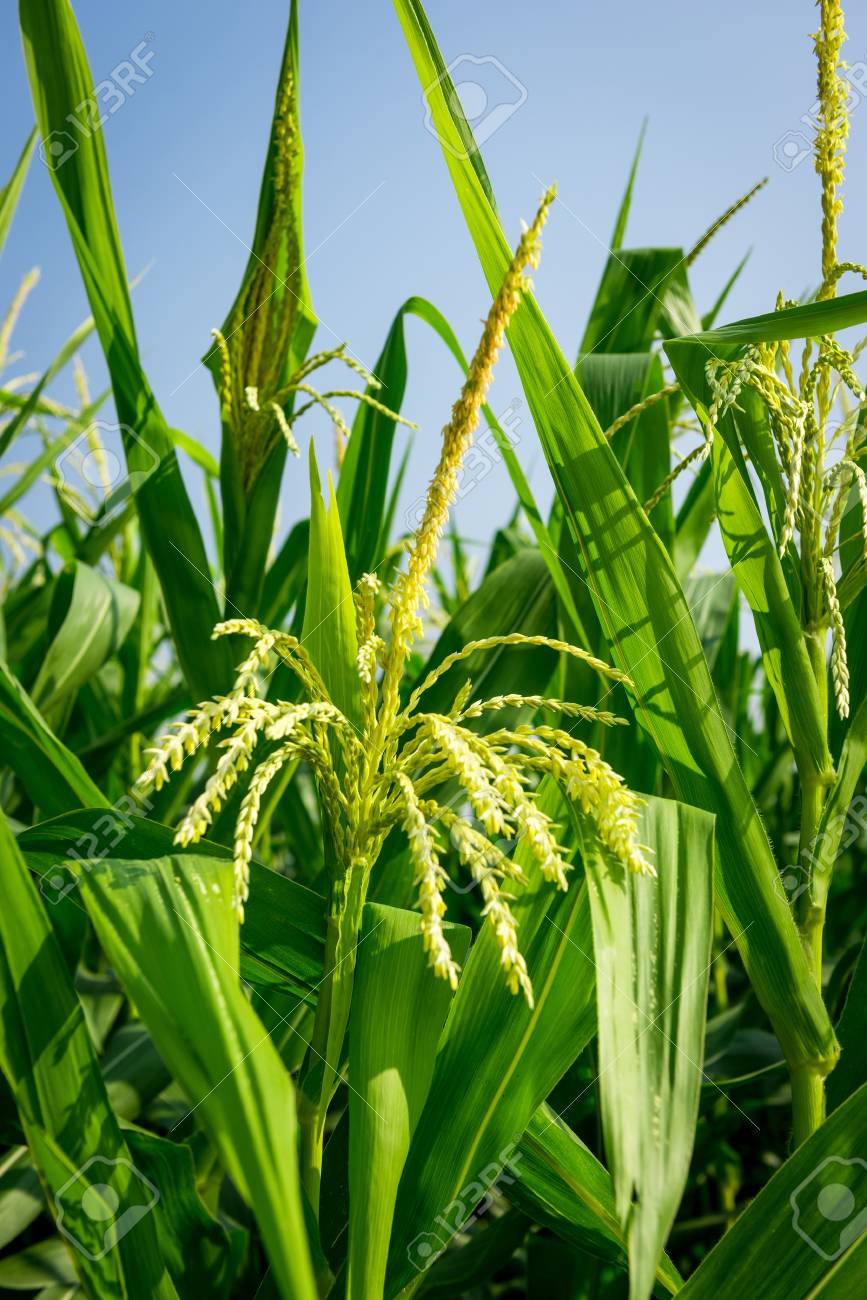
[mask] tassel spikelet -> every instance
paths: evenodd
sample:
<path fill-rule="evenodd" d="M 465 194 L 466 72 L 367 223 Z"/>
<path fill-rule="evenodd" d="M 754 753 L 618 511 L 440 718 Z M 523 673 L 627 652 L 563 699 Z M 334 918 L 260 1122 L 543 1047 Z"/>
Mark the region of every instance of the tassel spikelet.
<path fill-rule="evenodd" d="M 274 449 L 282 440 L 295 457 L 300 453 L 291 427 L 303 413 L 316 406 L 324 410 L 334 426 L 338 448 L 344 447 L 349 431 L 343 416 L 330 399 L 343 396 L 371 406 L 410 428 L 416 428 L 364 391 L 341 389 L 320 393 L 305 381 L 310 374 L 333 361 L 360 375 L 371 389 L 381 386 L 347 351 L 346 345 L 316 354 L 291 371 L 293 341 L 302 301 L 301 254 L 293 205 L 302 158 L 295 77 L 287 68 L 278 90 L 270 157 L 272 200 L 260 255 L 255 260 L 247 282 L 222 331 L 212 330 L 214 345 L 210 356 L 215 359 L 222 422 L 230 432 L 244 490 L 249 491 Z M 307 396 L 310 400 L 293 410 L 297 395 Z"/>
<path fill-rule="evenodd" d="M 742 388 L 751 387 L 764 403 L 785 489 L 782 517 L 775 521 L 779 552 L 783 556 L 799 534 L 799 568 L 803 582 L 803 625 L 805 634 L 826 644 L 830 632 L 832 677 L 837 712 L 848 717 L 849 699 L 845 629 L 836 586 L 834 563 L 843 515 L 853 487 L 857 488 L 862 515 L 862 553 L 855 563 L 867 564 L 867 480 L 861 462 L 867 440 L 864 418 L 867 395 L 854 367 L 864 344 L 849 351 L 833 335 L 805 339 L 799 374 L 794 373 L 789 340 L 748 347 L 737 362 L 711 360 L 706 369 L 713 397 L 708 422 L 708 437 Z M 838 222 L 843 206 L 841 198 L 849 124 L 849 88 L 841 55 L 845 36 L 841 0 L 817 0 L 821 23 L 813 38 L 817 63 L 818 113 L 814 150 L 815 169 L 821 180 L 821 282 L 818 299 L 834 298 L 841 277 L 850 273 L 867 279 L 867 265 L 838 259 Z M 777 311 L 799 305 L 778 294 Z M 838 402 L 845 415 L 837 427 L 831 417 Z M 840 454 L 839 444 L 845 433 L 845 446 Z"/>
<path fill-rule="evenodd" d="M 481 735 L 466 725 L 490 712 L 517 708 L 614 726 L 622 721 L 614 715 L 582 704 L 515 693 L 475 700 L 468 681 L 458 691 L 448 714 L 424 710 L 430 692 L 454 664 L 501 646 L 544 647 L 579 658 L 611 682 L 632 686 L 628 677 L 582 649 L 555 639 L 517 634 L 483 638 L 448 656 L 401 701 L 400 686 L 460 467 L 491 378 L 491 370 L 524 287 L 524 269 L 538 262 L 540 230 L 554 194 L 549 191 L 532 226 L 525 232 L 491 311 L 462 395 L 445 430 L 440 463 L 430 487 L 424 517 L 410 548 L 406 573 L 384 594 L 375 575 L 364 575 L 354 595 L 358 649 L 356 662 L 362 702 L 360 731 L 336 707 L 311 657 L 298 639 L 249 619 L 230 619 L 216 626 L 214 636 L 245 636 L 253 642 L 231 693 L 193 709 L 150 754 L 142 782 L 159 786 L 217 732 L 229 733 L 220 743 L 217 763 L 177 829 L 176 840 L 184 845 L 199 841 L 245 773 L 249 773 L 236 824 L 234 904 L 241 918 L 247 898 L 255 832 L 264 792 L 285 764 L 302 760 L 312 770 L 341 878 L 360 862 L 368 872 L 390 831 L 400 826 L 407 840 L 418 896 L 425 947 L 435 973 L 456 987 L 459 971 L 450 950 L 444 923 L 447 874 L 440 861 L 439 830 L 448 831 L 459 860 L 481 891 L 484 915 L 497 944 L 507 986 L 532 1006 L 532 986 L 503 882 L 525 882 L 524 872 L 511 855 L 516 844 L 553 887 L 567 889 L 570 866 L 556 836 L 556 827 L 535 801 L 538 782 L 546 773 L 559 783 L 597 844 L 630 871 L 655 874 L 636 836 L 640 801 L 603 760 L 568 731 L 528 722 Z M 262 699 L 263 678 L 276 658 L 288 666 L 299 680 L 304 698 L 299 702 Z M 471 809 L 477 825 L 436 799 L 446 781 L 457 784 L 460 807 Z M 387 636 L 378 632 L 378 613 Z"/>

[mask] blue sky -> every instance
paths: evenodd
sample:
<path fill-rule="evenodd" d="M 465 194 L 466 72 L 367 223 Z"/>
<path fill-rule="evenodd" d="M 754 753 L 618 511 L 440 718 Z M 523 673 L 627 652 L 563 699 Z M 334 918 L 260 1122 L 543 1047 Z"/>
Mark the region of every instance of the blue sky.
<path fill-rule="evenodd" d="M 626 243 L 689 245 L 726 206 L 765 174 L 772 183 L 719 237 L 693 270 L 698 306 L 706 308 L 749 245 L 753 258 L 726 311 L 729 319 L 771 309 L 778 287 L 796 297 L 815 281 L 818 258 L 818 184 L 808 158 L 793 168 L 815 93 L 809 33 L 817 19 L 812 0 L 730 0 L 724 8 L 680 0 L 517 4 L 509 0 L 430 0 L 427 11 L 447 63 L 458 61 L 457 80 L 486 82 L 487 104 L 470 89 L 485 134 L 502 102 L 519 103 L 484 143 L 484 154 L 509 236 L 535 208 L 543 183 L 557 179 L 561 199 L 549 222 L 536 294 L 567 355 L 573 355 L 606 255 L 607 244 L 642 118 L 651 119 Z M 217 410 L 211 382 L 197 360 L 235 295 L 247 254 L 288 9 L 287 0 L 199 5 L 152 0 L 125 7 L 80 0 L 75 6 L 96 82 L 106 77 L 144 41 L 153 74 L 108 120 L 105 136 L 118 220 L 130 274 L 154 264 L 133 298 L 144 365 L 169 421 L 217 449 Z M 302 126 L 306 152 L 304 212 L 308 271 L 324 347 L 344 338 L 366 363 L 374 363 L 397 307 L 412 293 L 430 297 L 449 319 L 469 351 L 490 300 L 435 140 L 426 129 L 420 91 L 392 4 L 301 0 Z M 43 274 L 14 338 L 24 357 L 15 369 L 39 370 L 88 311 L 62 218 L 45 169 L 36 159 L 0 267 L 0 304 L 8 303 L 24 270 L 39 264 Z M 419 423 L 405 499 L 416 499 L 436 458 L 437 436 L 457 392 L 458 374 L 442 346 L 419 321 L 408 323 L 410 379 L 403 411 Z M 8 174 L 33 118 L 12 4 L 0 16 L 0 77 L 5 88 L 0 176 Z M 864 261 L 867 223 L 867 103 L 853 113 L 843 256 Z M 480 538 L 508 517 L 513 495 L 500 468 L 458 513 L 463 532 Z M 542 500 L 551 496 L 546 470 L 527 418 L 518 451 Z M 284 525 L 307 511 L 306 473 L 289 467 L 281 510 Z M 849 7 L 849 63 L 867 62 L 867 6 Z M 521 394 L 510 357 L 503 357 L 491 405 L 502 412 Z M 323 420 L 312 415 L 301 436 L 314 435 L 327 464 L 333 440 Z M 103 373 L 94 345 L 84 354 L 96 388 Z"/>

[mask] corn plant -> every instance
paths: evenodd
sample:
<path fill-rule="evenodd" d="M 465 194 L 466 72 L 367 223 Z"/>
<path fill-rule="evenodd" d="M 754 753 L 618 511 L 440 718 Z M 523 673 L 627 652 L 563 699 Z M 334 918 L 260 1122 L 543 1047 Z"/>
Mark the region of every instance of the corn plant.
<path fill-rule="evenodd" d="M 703 313 L 690 288 L 690 266 L 763 188 L 753 184 L 688 249 L 626 247 L 640 140 L 575 362 L 567 361 L 532 291 L 545 225 L 561 212 L 552 184 L 516 242 L 502 229 L 490 180 L 420 0 L 393 1 L 491 297 L 469 359 L 443 311 L 418 295 L 398 307 L 374 366 L 321 341 L 303 254 L 303 64 L 292 0 L 247 267 L 225 317 L 201 343 L 214 386 L 220 457 L 165 421 L 142 364 L 101 128 L 53 165 L 50 143 L 90 98 L 93 78 L 69 0 L 20 0 L 21 35 L 37 123 L 0 194 L 1 252 L 39 135 L 92 312 L 41 374 L 14 355 L 14 328 L 37 279 L 27 271 L 0 327 L 2 860 L 0 1065 L 7 1150 L 0 1172 L 0 1288 L 56 1296 L 458 1297 L 858 1296 L 867 1270 L 867 1140 L 862 775 L 867 759 L 865 394 L 849 329 L 867 322 L 867 292 L 843 293 L 848 277 L 867 277 L 839 230 L 848 116 L 840 3 L 818 3 L 816 144 L 822 245 L 815 292 L 799 305 L 783 289 L 768 315 L 717 325 L 742 263 Z M 434 331 L 454 358 L 456 401 L 443 420 L 438 463 L 412 526 L 399 526 L 414 412 L 404 410 L 410 314 Z M 515 505 L 476 574 L 452 509 L 477 445 L 504 462 Z M 487 404 L 498 355 L 509 344 L 555 491 L 550 512 L 539 509 L 516 447 Z M 278 528 L 280 493 L 318 416 L 334 440 L 309 451 L 309 514 Z M 94 397 L 78 352 L 93 332 L 103 349 L 110 387 Z M 717 529 L 731 569 L 708 574 L 699 559 Z M 104 413 L 116 416 L 125 473 L 112 471 Z M 72 366 L 77 404 L 58 403 L 51 389 Z M 198 473 L 206 510 L 194 506 L 180 461 Z M 38 483 L 53 514 L 29 509 Z M 751 617 L 760 652 L 741 631 Z"/>

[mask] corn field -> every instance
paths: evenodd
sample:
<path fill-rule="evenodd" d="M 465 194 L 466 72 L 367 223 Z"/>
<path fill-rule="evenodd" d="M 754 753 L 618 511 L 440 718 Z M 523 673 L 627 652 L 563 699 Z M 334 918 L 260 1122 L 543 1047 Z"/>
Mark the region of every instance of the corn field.
<path fill-rule="evenodd" d="M 784 169 L 810 155 L 818 256 L 760 315 L 725 324 L 729 291 L 752 271 L 743 259 L 713 303 L 694 300 L 691 269 L 725 225 L 747 228 L 764 181 L 739 195 L 691 247 L 630 247 L 627 234 L 642 141 L 629 168 L 577 355 L 564 356 L 530 280 L 563 209 L 552 177 L 530 189 L 521 230 L 502 224 L 482 152 L 491 122 L 473 123 L 420 0 L 392 0 L 438 164 L 487 283 L 476 336 L 461 341 L 440 308 L 416 295 L 397 309 L 372 366 L 320 322 L 308 278 L 302 197 L 305 61 L 292 0 L 270 127 L 254 143 L 263 178 L 238 295 L 184 366 L 207 368 L 213 447 L 168 424 L 147 375 L 112 194 L 104 127 L 112 102 L 151 74 L 143 47 L 97 84 L 69 0 L 19 0 L 21 41 L 35 124 L 29 139 L 4 141 L 0 252 L 35 158 L 46 166 L 91 312 L 41 373 L 27 373 L 14 345 L 37 275 L 14 268 L 19 287 L 0 324 L 0 802 L 0 1090 L 5 1148 L 0 1169 L 0 1293 L 69 1297 L 619 1300 L 655 1297 L 855 1300 L 867 1292 L 867 396 L 858 373 L 867 319 L 866 254 L 843 209 L 847 138 L 856 101 L 839 0 L 787 7 L 812 42 L 816 74 L 809 140 L 791 131 L 777 143 Z M 438 431 L 420 428 L 404 397 L 414 362 L 409 317 L 455 364 Z M 473 563 L 453 509 L 495 462 L 509 477 L 508 517 Z M 499 356 L 511 353 L 528 415 L 520 444 L 487 403 Z M 409 448 L 420 437 L 436 447 L 433 477 L 414 483 Z M 109 385 L 94 396 L 80 353 L 98 341 Z M 530 482 L 534 458 L 551 488 L 542 503 Z M 75 403 L 55 395 L 71 377 Z"/>

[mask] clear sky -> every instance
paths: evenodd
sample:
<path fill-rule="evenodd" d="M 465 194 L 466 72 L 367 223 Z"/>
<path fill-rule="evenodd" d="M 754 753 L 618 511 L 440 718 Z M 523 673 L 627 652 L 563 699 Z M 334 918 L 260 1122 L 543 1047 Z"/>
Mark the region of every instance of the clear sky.
<path fill-rule="evenodd" d="M 503 103 L 519 105 L 490 135 L 482 149 L 510 238 L 534 211 L 543 183 L 557 179 L 561 198 L 548 225 L 536 294 L 567 355 L 574 353 L 599 276 L 641 120 L 651 119 L 626 244 L 689 245 L 731 202 L 765 174 L 772 183 L 718 238 L 693 270 L 698 307 L 706 309 L 746 248 L 755 247 L 750 265 L 728 302 L 727 320 L 771 309 L 778 287 L 797 297 L 816 281 L 818 255 L 818 184 L 809 159 L 797 163 L 815 90 L 809 34 L 817 22 L 813 0 L 731 0 L 720 6 L 692 0 L 516 3 L 512 0 L 431 0 L 426 9 L 447 63 L 461 62 L 456 81 L 484 80 L 488 103 L 469 90 L 484 135 Z M 118 220 L 130 274 L 154 263 L 133 301 L 148 376 L 169 421 L 217 450 L 217 409 L 212 384 L 197 361 L 234 297 L 248 253 L 289 0 L 214 0 L 206 6 L 182 0 L 142 0 L 134 6 L 79 0 L 75 5 L 95 81 L 106 77 L 144 41 L 153 75 L 109 118 L 105 135 Z M 344 338 L 365 362 L 373 365 L 397 307 L 411 294 L 427 295 L 446 315 L 470 351 L 490 299 L 435 139 L 426 131 L 420 89 L 390 0 L 300 0 L 302 127 L 306 152 L 304 211 L 308 271 L 324 347 Z M 11 370 L 42 368 L 88 310 L 63 220 L 45 167 L 36 159 L 0 267 L 0 305 L 8 303 L 24 271 L 38 263 L 43 274 L 14 338 L 26 356 Z M 425 325 L 408 322 L 410 380 L 403 412 L 419 422 L 406 500 L 417 497 L 435 460 L 438 435 L 459 387 L 455 365 Z M 33 119 L 13 3 L 0 13 L 0 69 L 4 122 L 0 177 L 7 177 Z M 842 256 L 867 259 L 867 104 L 859 102 L 853 116 Z M 458 515 L 467 536 L 483 537 L 508 516 L 513 498 L 503 471 L 497 470 Z M 518 451 L 542 500 L 550 496 L 547 471 L 527 419 Z M 284 525 L 307 511 L 306 472 L 289 467 L 281 512 Z M 867 63 L 867 5 L 850 4 L 848 61 Z M 501 412 L 521 393 L 510 358 L 503 358 L 491 405 Z M 314 434 L 327 464 L 332 434 L 314 414 L 299 439 Z M 102 373 L 95 344 L 85 353 L 95 389 Z M 867 70 L 855 70 L 867 97 Z"/>

